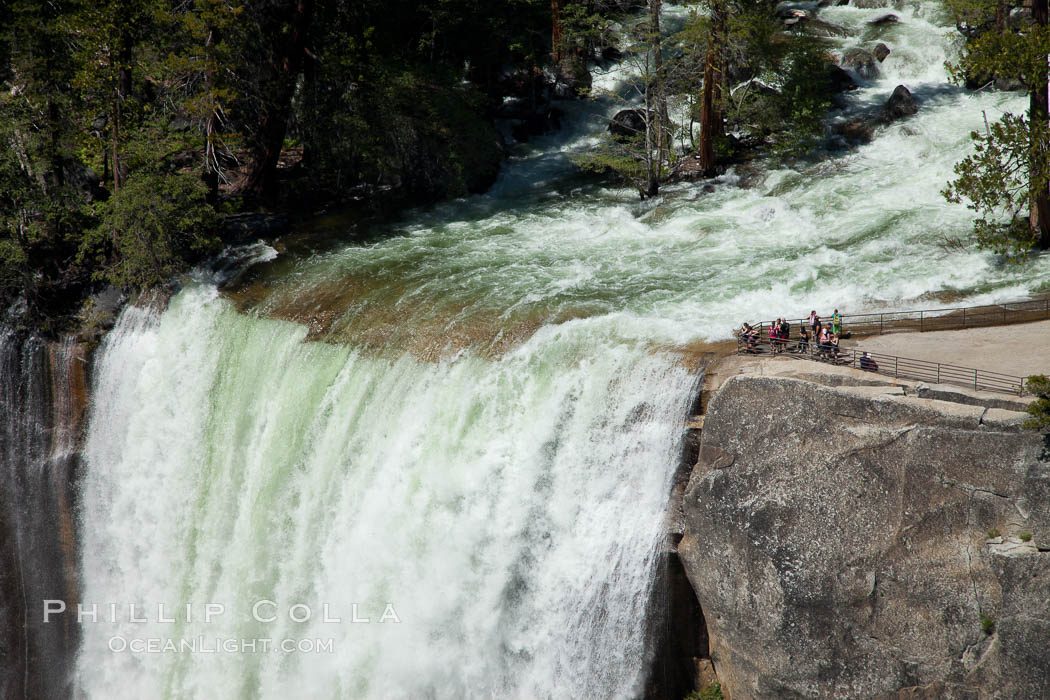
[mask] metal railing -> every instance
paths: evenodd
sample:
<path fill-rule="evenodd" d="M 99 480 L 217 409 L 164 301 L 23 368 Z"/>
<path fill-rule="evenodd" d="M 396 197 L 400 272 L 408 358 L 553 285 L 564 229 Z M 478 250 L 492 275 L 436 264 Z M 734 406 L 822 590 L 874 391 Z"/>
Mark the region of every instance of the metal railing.
<path fill-rule="evenodd" d="M 762 352 L 796 358 L 822 361 L 841 366 L 848 366 L 884 376 L 971 388 L 977 391 L 988 391 L 1022 396 L 1026 394 L 1024 377 L 984 370 L 866 351 L 860 348 L 830 348 L 811 342 L 800 342 L 798 338 L 785 340 L 760 337 L 749 343 L 738 337 L 738 352 Z M 866 353 L 871 363 L 863 359 Z"/>
<path fill-rule="evenodd" d="M 981 306 L 957 307 L 912 311 L 892 311 L 841 315 L 843 330 L 858 334 L 879 334 L 898 331 L 926 331 L 958 329 L 985 326 L 1003 325 L 1013 323 L 1050 319 L 1050 297 L 1046 298 Z M 809 328 L 809 317 L 789 321 L 794 326 L 801 324 Z M 756 330 L 768 332 L 768 324 L 764 322 L 754 326 Z M 822 323 L 827 324 L 831 322 L 831 315 L 821 316 Z"/>

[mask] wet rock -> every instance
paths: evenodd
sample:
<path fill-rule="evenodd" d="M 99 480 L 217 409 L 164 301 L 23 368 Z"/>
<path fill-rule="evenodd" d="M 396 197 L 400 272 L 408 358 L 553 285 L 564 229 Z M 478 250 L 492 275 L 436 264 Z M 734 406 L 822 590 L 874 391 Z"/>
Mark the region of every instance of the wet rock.
<path fill-rule="evenodd" d="M 884 43 L 880 42 L 872 49 L 872 54 L 881 64 L 885 59 L 891 52 L 888 46 Z"/>
<path fill-rule="evenodd" d="M 614 137 L 630 138 L 645 134 L 646 124 L 645 112 L 641 109 L 625 109 L 616 113 L 610 122 L 608 129 Z"/>
<path fill-rule="evenodd" d="M 851 36 L 851 33 L 846 27 L 816 18 L 811 18 L 806 20 L 804 26 L 804 30 L 808 35 L 827 38 L 839 38 Z"/>
<path fill-rule="evenodd" d="M 1024 84 L 1020 79 L 1013 77 L 1009 77 L 997 76 L 994 81 L 994 89 L 1001 91 L 1022 91 L 1027 89 Z"/>
<path fill-rule="evenodd" d="M 879 118 L 884 122 L 891 122 L 916 113 L 918 111 L 918 107 L 910 91 L 904 85 L 898 85 L 893 92 L 883 108 Z"/>
<path fill-rule="evenodd" d="M 851 0 L 851 4 L 855 7 L 863 9 L 872 9 L 893 7 L 894 9 L 901 10 L 904 4 L 903 0 Z"/>
<path fill-rule="evenodd" d="M 498 119 L 517 119 L 522 120 L 527 118 L 533 112 L 533 106 L 530 100 L 524 97 L 510 97 L 505 99 L 496 110 L 494 116 Z"/>
<path fill-rule="evenodd" d="M 859 118 L 844 120 L 846 121 L 837 122 L 832 125 L 832 133 L 845 139 L 848 143 L 855 144 L 862 144 L 869 143 L 873 140 L 874 134 L 874 127 L 869 121 Z"/>
<path fill-rule="evenodd" d="M 875 26 L 883 26 L 896 23 L 900 21 L 898 16 L 892 13 L 888 13 L 872 20 L 868 24 Z"/>
<path fill-rule="evenodd" d="M 851 90 L 856 89 L 857 85 L 852 76 L 844 69 L 832 63 L 827 63 L 825 69 L 832 93 L 839 93 Z"/>
<path fill-rule="evenodd" d="M 560 109 L 548 106 L 528 115 L 523 121 L 512 128 L 512 134 L 517 142 L 526 142 L 532 137 L 561 129 L 561 120 L 563 113 Z"/>
<path fill-rule="evenodd" d="M 550 87 L 550 94 L 553 99 L 575 99 L 588 93 L 592 86 L 592 77 L 583 60 L 577 57 L 573 57 L 562 62 L 558 67 Z"/>
<path fill-rule="evenodd" d="M 842 57 L 840 65 L 843 69 L 851 70 L 864 80 L 873 80 L 877 78 L 880 72 L 877 59 L 869 52 L 859 47 L 855 47 L 845 51 Z"/>
<path fill-rule="evenodd" d="M 224 240 L 233 243 L 250 241 L 256 239 L 272 239 L 287 232 L 290 223 L 286 216 L 257 213 L 242 213 L 228 216 L 224 222 Z"/>

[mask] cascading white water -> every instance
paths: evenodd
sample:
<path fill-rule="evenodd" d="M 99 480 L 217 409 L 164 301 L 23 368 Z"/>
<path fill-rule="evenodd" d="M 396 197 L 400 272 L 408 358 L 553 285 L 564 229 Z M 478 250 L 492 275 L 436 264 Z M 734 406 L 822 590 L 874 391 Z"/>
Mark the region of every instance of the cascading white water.
<path fill-rule="evenodd" d="M 302 259 L 283 256 L 267 264 L 256 291 L 245 292 L 258 315 L 239 314 L 205 282 L 184 290 L 163 313 L 128 309 L 99 352 L 81 498 L 83 603 L 98 605 L 98 622 L 85 621 L 76 685 L 88 697 L 626 697 L 639 695 L 645 671 L 645 616 L 661 523 L 694 378 L 663 348 L 725 336 L 740 320 L 805 315 L 812 308 L 858 311 L 886 304 L 935 305 L 939 293 L 983 303 L 1047 288 L 1050 261 L 1038 258 L 1022 268 L 1003 267 L 989 253 L 940 249 L 939 235 L 966 233 L 970 214 L 938 193 L 969 146 L 967 132 L 1003 110 L 1024 108 L 1016 94 L 968 94 L 946 85 L 942 63 L 953 43 L 933 10 L 908 9 L 899 24 L 873 31 L 865 23 L 883 10 L 826 8 L 823 17 L 856 30 L 842 47 L 877 38 L 892 47 L 881 78 L 849 97 L 857 104 L 877 105 L 901 82 L 921 99 L 920 114 L 883 129 L 874 143 L 812 163 L 755 175 L 746 189 L 732 172 L 707 195 L 694 185 L 674 186 L 651 202 L 576 179 L 565 153 L 591 145 L 616 104 L 568 106 L 567 133 L 522 146 L 491 193 L 417 213 L 383 231 L 376 241 Z M 136 653 L 112 640 L 193 639 L 213 648 L 217 639 L 333 640 L 331 653 Z M 275 622 L 252 619 L 257 601 L 276 602 Z M 307 327 L 264 317 L 299 319 L 333 343 L 303 342 Z M 311 621 L 288 620 L 294 604 L 310 607 Z M 210 623 L 201 620 L 208 602 L 226 606 Z M 401 622 L 379 620 L 389 603 Z M 599 81 L 611 87 L 624 76 L 613 72 Z M 147 622 L 130 621 L 132 601 Z"/>
<path fill-rule="evenodd" d="M 628 697 L 639 693 L 644 671 L 644 624 L 652 566 L 694 376 L 647 348 L 576 327 L 549 328 L 494 363 L 469 357 L 431 365 L 406 357 L 371 357 L 349 347 L 301 342 L 305 330 L 292 324 L 241 317 L 205 286 L 181 293 L 162 316 L 130 309 L 105 344 L 95 386 L 97 402 L 85 454 L 91 467 L 84 484 L 84 602 L 100 604 L 139 602 L 149 623 L 133 623 L 125 606 L 116 622 L 85 623 L 78 683 L 88 697 Z M 198 637 L 334 640 L 331 653 L 250 654 L 115 653 L 113 639 Z M 184 621 L 184 604 L 223 603 L 227 611 L 209 624 Z M 277 622 L 254 621 L 251 608 L 260 599 L 276 602 Z M 298 625 L 286 616 L 294 604 L 310 606 L 315 619 Z M 158 602 L 177 612 L 178 623 L 158 623 Z M 378 622 L 389 603 L 401 622 Z M 325 604 L 341 624 L 318 620 Z M 266 603 L 259 618 L 276 611 Z"/>

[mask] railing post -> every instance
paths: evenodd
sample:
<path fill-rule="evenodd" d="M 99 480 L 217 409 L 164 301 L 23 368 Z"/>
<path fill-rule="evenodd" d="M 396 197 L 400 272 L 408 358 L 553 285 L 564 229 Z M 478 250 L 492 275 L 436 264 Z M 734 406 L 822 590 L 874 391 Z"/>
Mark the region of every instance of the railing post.
<path fill-rule="evenodd" d="M 923 330 L 923 324 L 924 312 L 920 310 L 920 332 L 924 331 Z"/>
<path fill-rule="evenodd" d="M 897 378 L 898 376 L 898 362 L 899 358 L 896 357 L 894 358 L 895 362 L 895 372 L 894 377 Z"/>
<path fill-rule="evenodd" d="M 966 325 L 966 307 L 963 307 L 963 317 L 962 324 L 964 328 Z"/>
<path fill-rule="evenodd" d="M 974 369 L 974 390 L 978 392 L 978 374 L 977 369 Z"/>
<path fill-rule="evenodd" d="M 884 314 L 880 314 L 880 334 L 884 334 Z"/>
<path fill-rule="evenodd" d="M 937 363 L 937 384 L 940 384 L 940 368 L 941 364 Z"/>

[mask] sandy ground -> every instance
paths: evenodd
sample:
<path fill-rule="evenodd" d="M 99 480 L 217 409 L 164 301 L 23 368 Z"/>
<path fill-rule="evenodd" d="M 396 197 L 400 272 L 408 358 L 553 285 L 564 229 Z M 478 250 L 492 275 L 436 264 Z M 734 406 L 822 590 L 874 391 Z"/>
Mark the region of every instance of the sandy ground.
<path fill-rule="evenodd" d="M 957 330 L 926 332 L 899 332 L 842 342 L 844 347 L 857 347 L 868 351 L 987 370 L 1019 376 L 1028 376 L 1034 374 L 1050 374 L 1050 320 L 1023 324 Z"/>

